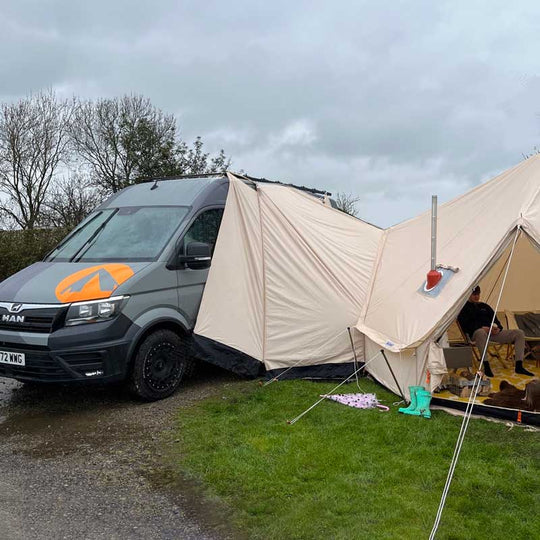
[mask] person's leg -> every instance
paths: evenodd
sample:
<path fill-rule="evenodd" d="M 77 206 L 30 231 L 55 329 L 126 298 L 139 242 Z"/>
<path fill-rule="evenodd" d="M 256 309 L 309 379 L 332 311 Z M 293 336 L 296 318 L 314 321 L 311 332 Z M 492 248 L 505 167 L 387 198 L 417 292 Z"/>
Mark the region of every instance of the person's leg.
<path fill-rule="evenodd" d="M 523 367 L 523 362 L 525 346 L 525 336 L 523 331 L 519 329 L 514 330 L 503 330 L 496 335 L 490 337 L 490 340 L 499 343 L 513 343 L 515 350 L 515 372 L 519 374 L 530 376 L 534 376 L 534 374 L 530 372 Z"/>
<path fill-rule="evenodd" d="M 488 335 L 486 331 L 479 327 L 473 334 L 472 338 L 481 355 L 483 354 L 486 344 Z M 486 376 L 490 377 L 494 377 L 489 361 L 486 359 L 488 358 L 487 351 L 483 363 L 483 370 Z"/>

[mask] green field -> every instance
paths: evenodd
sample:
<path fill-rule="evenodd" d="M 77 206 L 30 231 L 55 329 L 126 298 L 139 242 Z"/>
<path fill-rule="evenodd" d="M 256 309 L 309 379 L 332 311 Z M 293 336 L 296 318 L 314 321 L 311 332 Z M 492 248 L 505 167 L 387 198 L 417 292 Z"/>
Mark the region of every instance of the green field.
<path fill-rule="evenodd" d="M 279 382 L 263 387 L 252 381 L 226 384 L 218 396 L 179 411 L 171 475 L 200 481 L 206 495 L 222 508 L 234 525 L 249 538 L 272 539 L 427 539 L 431 531 L 462 419 L 435 410 L 430 420 L 398 414 L 394 396 L 369 380 L 361 379 L 360 384 L 364 392 L 375 392 L 380 400 L 391 407 L 391 412 L 354 409 L 326 400 L 293 425 L 286 424 L 318 400 L 320 394 L 330 391 L 336 384 L 301 381 Z M 437 536 L 442 539 L 527 539 L 540 538 L 540 433 L 483 420 L 471 420 Z M 344 392 L 359 391 L 354 383 L 340 388 Z"/>

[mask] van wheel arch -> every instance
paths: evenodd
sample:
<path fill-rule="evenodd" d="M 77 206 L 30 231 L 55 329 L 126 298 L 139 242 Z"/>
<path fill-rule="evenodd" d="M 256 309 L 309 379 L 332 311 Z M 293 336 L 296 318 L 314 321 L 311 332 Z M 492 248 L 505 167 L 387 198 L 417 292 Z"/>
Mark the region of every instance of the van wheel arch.
<path fill-rule="evenodd" d="M 128 352 L 127 373 L 131 371 L 135 357 L 142 343 L 150 334 L 162 329 L 170 330 L 178 334 L 183 339 L 191 339 L 191 333 L 182 325 L 176 321 L 169 320 L 165 321 L 156 322 L 146 328 L 138 335 L 136 337 Z"/>
<path fill-rule="evenodd" d="M 135 350 L 126 381 L 130 390 L 136 397 L 145 401 L 153 401 L 165 398 L 173 394 L 192 369 L 193 360 L 191 356 L 191 349 L 189 339 L 178 333 L 176 328 L 164 326 L 156 326 L 142 336 L 138 346 Z"/>

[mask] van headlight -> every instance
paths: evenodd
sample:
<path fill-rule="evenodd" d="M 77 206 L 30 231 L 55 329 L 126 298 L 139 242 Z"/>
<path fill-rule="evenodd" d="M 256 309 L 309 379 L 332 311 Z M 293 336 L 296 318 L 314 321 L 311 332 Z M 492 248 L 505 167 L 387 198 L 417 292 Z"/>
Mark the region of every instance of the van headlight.
<path fill-rule="evenodd" d="M 107 299 L 72 303 L 69 308 L 66 317 L 65 325 L 69 326 L 106 321 L 115 317 L 120 311 L 128 296 L 118 296 Z"/>

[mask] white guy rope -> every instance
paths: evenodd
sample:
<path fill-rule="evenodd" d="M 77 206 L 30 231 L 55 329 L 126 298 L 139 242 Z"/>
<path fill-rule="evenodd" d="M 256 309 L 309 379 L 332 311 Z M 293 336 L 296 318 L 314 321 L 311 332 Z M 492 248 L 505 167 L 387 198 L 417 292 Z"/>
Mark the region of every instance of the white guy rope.
<path fill-rule="evenodd" d="M 497 310 L 501 299 L 514 250 L 520 231 L 519 225 L 513 243 L 510 255 L 507 262 L 504 276 L 494 312 L 493 318 L 481 358 L 479 366 L 474 379 L 471 394 L 469 398 L 454 452 L 441 498 L 439 506 L 431 533 L 428 540 L 434 540 L 436 533 L 438 529 L 453 476 L 470 420 L 474 403 L 480 388 L 481 376 L 481 370 L 489 344 L 492 328 L 495 321 Z"/>
<path fill-rule="evenodd" d="M 372 361 L 380 354 L 380 350 L 370 359 L 354 372 L 338 385 L 335 387 L 323 397 L 302 413 L 292 420 L 286 422 L 291 425 L 295 423 L 302 417 L 310 411 L 320 403 L 325 400 L 327 395 L 331 395 L 336 390 L 344 384 L 350 379 L 355 376 L 357 372 L 361 370 Z"/>

